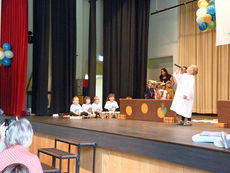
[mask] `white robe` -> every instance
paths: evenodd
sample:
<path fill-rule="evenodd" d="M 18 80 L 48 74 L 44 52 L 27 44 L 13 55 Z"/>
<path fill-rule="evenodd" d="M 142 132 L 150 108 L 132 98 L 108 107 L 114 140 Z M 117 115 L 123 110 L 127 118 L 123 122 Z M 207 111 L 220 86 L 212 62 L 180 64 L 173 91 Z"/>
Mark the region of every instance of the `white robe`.
<path fill-rule="evenodd" d="M 193 105 L 194 99 L 194 88 L 195 80 L 193 75 L 190 75 L 186 73 L 182 74 L 178 73 L 179 74 L 174 73 L 173 75 L 175 78 L 177 82 L 177 87 L 173 101 L 170 109 L 180 115 L 187 118 L 191 118 L 192 114 Z M 184 99 L 184 96 L 187 96 L 187 99 Z"/>

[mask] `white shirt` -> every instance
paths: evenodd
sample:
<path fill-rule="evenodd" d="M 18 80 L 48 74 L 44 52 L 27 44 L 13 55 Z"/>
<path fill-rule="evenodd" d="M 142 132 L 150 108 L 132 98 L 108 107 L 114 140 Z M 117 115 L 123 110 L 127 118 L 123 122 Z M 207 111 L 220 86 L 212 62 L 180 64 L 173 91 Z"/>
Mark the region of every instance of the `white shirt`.
<path fill-rule="evenodd" d="M 99 102 L 98 104 L 94 103 L 92 104 L 92 108 L 94 112 L 97 111 L 102 111 L 102 106 Z"/>
<path fill-rule="evenodd" d="M 90 104 L 83 104 L 82 106 L 82 110 L 85 112 L 89 112 L 90 107 L 92 110 L 92 105 Z"/>
<path fill-rule="evenodd" d="M 177 82 L 177 87 L 173 101 L 173 102 L 170 109 L 176 112 L 177 114 L 187 118 L 191 118 L 194 99 L 194 90 L 195 80 L 193 75 L 190 75 L 186 73 L 182 74 L 178 73 L 179 74 L 174 74 L 174 76 Z M 184 96 L 187 96 L 187 99 L 184 99 Z"/>
<path fill-rule="evenodd" d="M 77 105 L 73 104 L 70 106 L 70 111 L 73 112 L 77 112 L 81 113 L 82 112 L 82 108 L 80 104 Z"/>
<path fill-rule="evenodd" d="M 119 107 L 116 101 L 110 102 L 112 101 L 107 101 L 104 108 L 107 109 L 108 109 L 108 111 L 114 112 L 118 107 L 119 109 Z"/>

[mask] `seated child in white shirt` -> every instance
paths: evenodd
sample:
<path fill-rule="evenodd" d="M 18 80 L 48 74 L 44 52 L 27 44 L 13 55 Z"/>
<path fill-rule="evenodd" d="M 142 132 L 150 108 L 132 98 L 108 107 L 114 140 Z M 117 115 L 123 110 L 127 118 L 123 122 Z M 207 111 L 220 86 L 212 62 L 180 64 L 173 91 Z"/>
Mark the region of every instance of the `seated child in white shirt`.
<path fill-rule="evenodd" d="M 114 93 L 110 93 L 107 98 L 106 101 L 106 103 L 104 107 L 107 111 L 111 112 L 115 112 L 119 107 L 116 101 L 115 100 L 115 94 Z"/>
<path fill-rule="evenodd" d="M 94 98 L 94 103 L 92 104 L 92 108 L 94 113 L 96 116 L 96 118 L 100 116 L 100 114 L 102 111 L 102 106 L 99 102 L 99 98 L 100 97 L 96 96 Z"/>
<path fill-rule="evenodd" d="M 92 105 L 91 104 L 91 100 L 89 96 L 86 96 L 84 99 L 84 104 L 82 106 L 82 111 L 83 109 L 82 115 L 89 116 L 87 115 L 92 116 L 93 114 Z"/>
<path fill-rule="evenodd" d="M 70 115 L 75 116 L 80 116 L 82 112 L 82 108 L 80 104 L 79 103 L 79 99 L 76 95 L 75 97 L 73 97 L 72 101 L 73 103 L 70 107 Z"/>

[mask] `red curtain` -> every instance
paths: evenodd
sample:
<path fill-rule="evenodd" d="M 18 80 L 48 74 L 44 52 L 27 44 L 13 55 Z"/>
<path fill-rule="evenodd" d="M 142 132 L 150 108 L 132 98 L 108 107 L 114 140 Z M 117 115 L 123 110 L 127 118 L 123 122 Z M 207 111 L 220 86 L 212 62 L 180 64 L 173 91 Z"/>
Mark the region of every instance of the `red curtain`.
<path fill-rule="evenodd" d="M 1 47 L 4 43 L 8 43 L 11 45 L 14 56 L 11 62 L 11 67 L 4 67 L 3 64 L 0 68 L 0 106 L 4 111 L 6 115 L 10 115 L 21 116 L 25 115 L 26 105 L 26 91 L 27 69 L 27 59 L 28 37 L 28 4 L 27 0 L 2 0 L 2 9 L 1 32 Z"/>

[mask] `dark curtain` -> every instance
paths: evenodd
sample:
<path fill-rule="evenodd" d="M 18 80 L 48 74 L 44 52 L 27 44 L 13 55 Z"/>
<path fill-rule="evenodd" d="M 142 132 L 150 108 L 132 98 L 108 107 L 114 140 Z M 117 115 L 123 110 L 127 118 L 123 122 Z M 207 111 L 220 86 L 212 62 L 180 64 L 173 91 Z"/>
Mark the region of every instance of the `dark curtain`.
<path fill-rule="evenodd" d="M 47 113 L 48 101 L 48 72 L 49 50 L 49 41 L 50 37 L 49 33 L 50 23 L 50 1 L 48 0 L 34 0 L 34 34 L 33 55 L 33 75 L 32 96 L 32 112 L 36 114 L 37 115 L 45 114 Z"/>
<path fill-rule="evenodd" d="M 89 54 L 88 63 L 88 71 L 89 79 L 88 83 L 89 91 L 89 96 L 93 97 L 95 96 L 96 82 L 96 0 L 91 0 L 89 1 L 90 5 L 90 10 L 89 27 L 89 45 L 88 56 Z"/>
<path fill-rule="evenodd" d="M 11 61 L 11 67 L 5 67 L 1 64 L 0 71 L 0 106 L 4 111 L 6 115 L 10 115 L 21 116 L 25 115 L 26 107 L 26 91 L 27 69 L 27 60 L 28 38 L 28 0 L 2 0 L 2 8 L 1 31 L 1 45 L 4 43 L 10 43 L 14 56 Z"/>
<path fill-rule="evenodd" d="M 109 92 L 114 92 L 117 98 L 125 97 L 130 96 L 136 98 L 142 98 L 146 81 L 147 63 L 148 34 L 149 17 L 150 0 L 104 0 L 104 52 L 103 75 L 103 93 L 104 101 Z"/>
<path fill-rule="evenodd" d="M 51 105 L 51 109 L 52 113 L 68 112 L 71 101 L 74 94 L 74 86 L 76 66 L 76 0 L 53 0 L 52 3 L 52 46 L 52 90 Z"/>
<path fill-rule="evenodd" d="M 135 63 L 135 68 L 134 73 L 135 79 L 133 84 L 134 86 L 134 92 L 133 97 L 138 98 L 143 98 L 146 84 L 147 74 L 148 51 L 148 44 L 149 26 L 150 4 L 150 0 L 137 0 L 136 3 L 136 39 L 135 44 L 136 42 Z"/>

